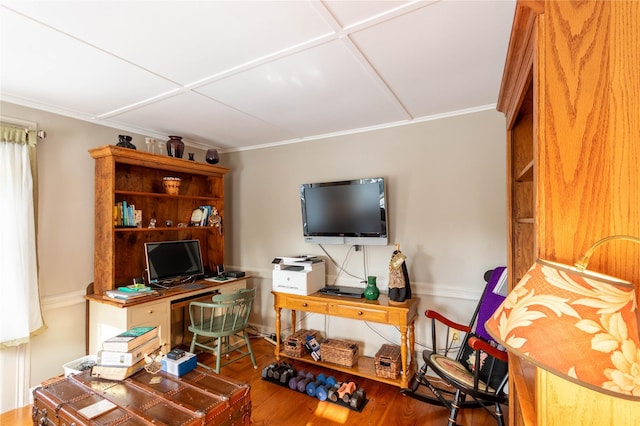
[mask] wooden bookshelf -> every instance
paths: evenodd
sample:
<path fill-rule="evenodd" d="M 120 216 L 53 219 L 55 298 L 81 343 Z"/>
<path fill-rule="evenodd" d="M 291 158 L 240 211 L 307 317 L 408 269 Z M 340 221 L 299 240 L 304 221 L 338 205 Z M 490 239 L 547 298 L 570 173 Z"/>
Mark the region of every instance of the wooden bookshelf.
<path fill-rule="evenodd" d="M 192 210 L 202 205 L 210 205 L 217 208 L 224 221 L 224 175 L 228 172 L 227 168 L 113 146 L 103 146 L 89 151 L 95 162 L 95 242 L 94 265 L 94 293 L 99 295 L 118 286 L 131 284 L 133 278 L 143 276 L 145 268 L 144 242 L 196 239 L 200 240 L 204 267 L 215 271 L 216 265 L 224 263 L 224 239 L 218 228 L 189 226 Z M 122 200 L 134 205 L 136 209 L 142 210 L 142 228 L 123 228 L 114 226 L 113 207 Z M 170 195 L 164 192 L 163 179 L 167 176 L 182 178 L 179 195 Z M 150 218 L 156 218 L 156 228 L 149 228 Z M 177 227 L 184 223 L 186 227 Z"/>

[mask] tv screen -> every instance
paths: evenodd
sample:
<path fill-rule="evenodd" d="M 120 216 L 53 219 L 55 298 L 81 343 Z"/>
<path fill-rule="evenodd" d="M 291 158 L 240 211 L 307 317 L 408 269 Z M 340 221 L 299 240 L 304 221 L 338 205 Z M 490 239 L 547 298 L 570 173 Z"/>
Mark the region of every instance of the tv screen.
<path fill-rule="evenodd" d="M 300 191 L 304 240 L 309 243 L 328 244 L 378 245 L 388 245 L 386 194 L 384 178 L 361 178 L 356 180 L 301 184 Z"/>
<path fill-rule="evenodd" d="M 153 284 L 164 284 L 186 280 L 191 278 L 195 278 L 199 275 L 203 275 L 204 271 L 199 240 L 183 240 L 176 241 L 148 242 L 144 244 L 148 283 Z"/>

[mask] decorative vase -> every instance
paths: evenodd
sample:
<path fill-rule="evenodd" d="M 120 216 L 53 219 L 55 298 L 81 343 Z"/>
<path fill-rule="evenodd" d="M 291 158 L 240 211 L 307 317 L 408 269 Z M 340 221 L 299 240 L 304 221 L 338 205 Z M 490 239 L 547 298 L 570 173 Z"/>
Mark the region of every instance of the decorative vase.
<path fill-rule="evenodd" d="M 367 279 L 367 286 L 364 291 L 364 295 L 365 299 L 370 300 L 377 300 L 379 296 L 379 289 L 377 288 L 376 281 L 376 277 L 374 276 L 368 276 Z"/>
<path fill-rule="evenodd" d="M 116 146 L 123 147 L 131 149 L 137 149 L 135 145 L 131 143 L 132 137 L 127 135 L 119 135 L 119 141 L 117 145 L 116 143 Z"/>
<path fill-rule="evenodd" d="M 166 144 L 168 156 L 179 158 L 182 158 L 184 150 L 185 145 L 183 141 L 181 136 L 169 136 L 169 140 Z"/>
<path fill-rule="evenodd" d="M 219 154 L 217 150 L 218 149 L 208 149 L 206 155 L 205 159 L 207 163 L 212 164 L 217 164 L 219 161 Z"/>

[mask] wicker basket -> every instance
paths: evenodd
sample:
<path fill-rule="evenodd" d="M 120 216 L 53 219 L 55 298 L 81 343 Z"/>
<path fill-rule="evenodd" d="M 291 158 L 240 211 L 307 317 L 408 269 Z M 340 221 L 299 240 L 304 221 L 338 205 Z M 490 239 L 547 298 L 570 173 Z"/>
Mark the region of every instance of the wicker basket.
<path fill-rule="evenodd" d="M 310 330 L 300 329 L 288 337 L 285 341 L 283 346 L 284 351 L 288 356 L 297 357 L 302 357 L 303 355 L 309 353 L 305 346 L 306 338 L 307 335 L 311 335 L 317 339 L 319 335 L 318 332 L 314 330 Z"/>
<path fill-rule="evenodd" d="M 178 195 L 181 182 L 181 179 L 176 177 L 164 177 L 163 180 L 163 184 L 165 192 L 170 195 Z"/>
<path fill-rule="evenodd" d="M 377 377 L 390 378 L 394 379 L 397 378 L 401 369 L 400 351 L 400 347 L 396 345 L 383 344 L 374 357 L 375 370 Z"/>
<path fill-rule="evenodd" d="M 333 363 L 344 366 L 351 367 L 357 363 L 359 348 L 357 343 L 352 341 L 333 339 L 327 339 L 320 343 L 321 350 L 320 348 L 321 359 L 324 361 Z"/>

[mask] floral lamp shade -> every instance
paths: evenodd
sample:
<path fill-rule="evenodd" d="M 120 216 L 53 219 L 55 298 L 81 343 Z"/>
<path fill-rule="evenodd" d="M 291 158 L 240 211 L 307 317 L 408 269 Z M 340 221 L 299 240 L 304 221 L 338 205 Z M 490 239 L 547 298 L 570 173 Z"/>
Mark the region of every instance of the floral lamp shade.
<path fill-rule="evenodd" d="M 512 353 L 527 360 L 541 368 L 578 384 L 613 396 L 640 401 L 640 338 L 638 309 L 633 286 L 630 282 L 564 265 L 539 259 L 510 293 L 502 304 L 485 324 L 487 331 Z"/>

